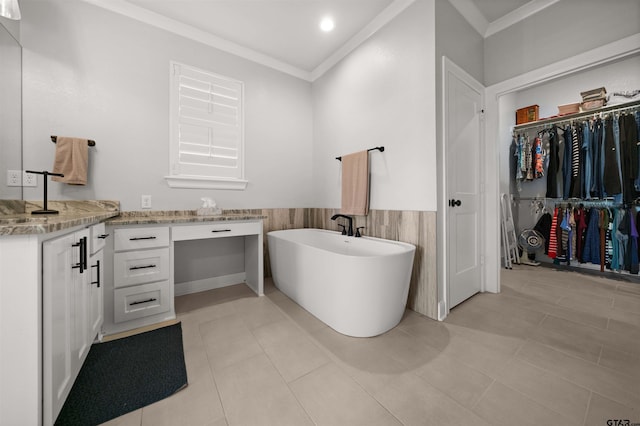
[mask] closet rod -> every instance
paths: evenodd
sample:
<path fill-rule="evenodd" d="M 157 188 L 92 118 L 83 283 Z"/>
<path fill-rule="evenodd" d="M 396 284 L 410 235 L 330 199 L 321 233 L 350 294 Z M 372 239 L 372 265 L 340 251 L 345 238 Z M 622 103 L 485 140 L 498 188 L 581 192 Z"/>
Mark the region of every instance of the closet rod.
<path fill-rule="evenodd" d="M 534 122 L 517 125 L 513 126 L 513 131 L 527 130 L 532 128 L 545 127 L 549 125 L 564 122 L 570 122 L 576 119 L 592 116 L 606 112 L 614 112 L 632 109 L 638 109 L 640 106 L 640 101 L 635 101 L 627 103 L 601 107 L 593 110 L 551 118 L 538 120 Z"/>

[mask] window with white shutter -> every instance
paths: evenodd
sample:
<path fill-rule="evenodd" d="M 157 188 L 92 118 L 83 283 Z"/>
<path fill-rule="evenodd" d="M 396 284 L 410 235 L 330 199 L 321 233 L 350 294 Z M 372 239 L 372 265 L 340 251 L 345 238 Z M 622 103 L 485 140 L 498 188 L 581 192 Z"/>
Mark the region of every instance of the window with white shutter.
<path fill-rule="evenodd" d="M 175 62 L 171 62 L 170 91 L 170 175 L 165 178 L 171 187 L 194 188 L 242 189 L 248 184 L 244 177 L 243 104 L 243 82 Z"/>

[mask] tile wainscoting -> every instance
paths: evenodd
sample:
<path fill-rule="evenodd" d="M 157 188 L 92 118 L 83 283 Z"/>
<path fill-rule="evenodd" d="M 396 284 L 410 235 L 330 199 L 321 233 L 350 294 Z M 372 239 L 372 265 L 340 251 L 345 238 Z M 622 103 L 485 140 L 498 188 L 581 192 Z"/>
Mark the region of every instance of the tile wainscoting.
<path fill-rule="evenodd" d="M 436 264 L 436 212 L 425 211 L 371 210 L 368 216 L 355 216 L 354 227 L 364 226 L 363 235 L 410 243 L 416 246 L 416 250 L 407 307 L 412 310 L 433 319 L 437 319 L 437 287 Z M 264 220 L 264 237 L 265 276 L 271 276 L 268 248 L 266 233 L 273 230 L 304 228 L 316 228 L 334 230 L 339 229 L 335 222 L 330 220 L 333 214 L 339 213 L 339 209 L 305 208 L 279 209 L 265 209 L 247 210 L 246 213 L 261 214 L 268 217 Z"/>

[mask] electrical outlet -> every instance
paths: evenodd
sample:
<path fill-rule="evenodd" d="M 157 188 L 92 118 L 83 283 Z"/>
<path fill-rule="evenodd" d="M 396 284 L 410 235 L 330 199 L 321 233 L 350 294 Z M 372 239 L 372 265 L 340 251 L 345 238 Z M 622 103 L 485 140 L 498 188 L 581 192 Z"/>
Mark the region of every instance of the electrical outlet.
<path fill-rule="evenodd" d="M 29 173 L 25 171 L 23 171 L 22 181 L 22 185 L 25 187 L 36 187 L 37 185 L 37 175 L 33 173 Z"/>
<path fill-rule="evenodd" d="M 152 207 L 152 200 L 151 195 L 142 195 L 141 198 L 141 207 L 144 209 L 151 209 Z"/>
<path fill-rule="evenodd" d="M 7 186 L 22 186 L 22 171 L 20 170 L 7 170 Z"/>

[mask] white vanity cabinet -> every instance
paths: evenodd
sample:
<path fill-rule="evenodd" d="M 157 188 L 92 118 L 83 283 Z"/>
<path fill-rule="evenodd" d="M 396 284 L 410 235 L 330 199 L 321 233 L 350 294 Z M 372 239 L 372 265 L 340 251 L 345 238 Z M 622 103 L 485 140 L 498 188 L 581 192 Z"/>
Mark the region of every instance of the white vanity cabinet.
<path fill-rule="evenodd" d="M 126 224 L 126 218 L 115 218 L 107 223 L 107 232 L 114 236 L 112 245 L 109 241 L 105 248 L 105 295 L 104 305 L 105 319 L 102 331 L 107 335 L 114 334 L 170 320 L 175 319 L 174 296 L 203 291 L 244 282 L 259 296 L 263 295 L 263 235 L 262 218 L 234 220 L 191 221 L 181 222 L 184 216 L 176 216 L 173 220 L 161 215 L 162 223 L 143 224 L 144 216 L 134 216 L 135 224 Z M 192 269 L 206 276 L 190 277 L 192 281 L 183 281 L 185 271 Z"/>
<path fill-rule="evenodd" d="M 109 235 L 105 233 L 105 227 L 104 223 L 100 223 L 90 228 L 90 255 L 89 259 L 90 277 L 90 289 L 89 322 L 90 326 L 89 331 L 89 338 L 93 339 L 101 334 L 101 330 L 104 320 L 104 289 L 103 285 L 104 281 L 104 250 L 106 239 Z"/>
<path fill-rule="evenodd" d="M 120 227 L 109 230 L 114 234 L 113 245 L 106 248 L 108 254 L 105 271 L 107 291 L 105 298 L 105 318 L 104 333 L 111 334 L 175 318 L 173 310 L 173 294 L 170 255 L 169 227 L 138 226 L 136 227 Z"/>
<path fill-rule="evenodd" d="M 95 229 L 86 228 L 43 242 L 42 247 L 43 278 L 42 283 L 42 305 L 43 401 L 43 421 L 45 425 L 53 424 L 63 405 L 88 353 L 92 343 L 100 331 L 102 324 L 102 295 L 103 289 L 100 283 L 100 268 L 102 252 L 100 246 L 94 245 L 92 235 L 104 235 L 104 225 L 95 225 Z"/>

